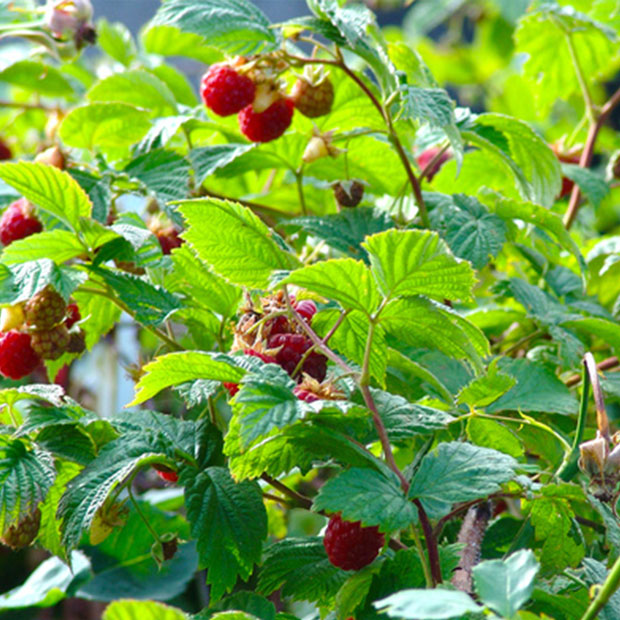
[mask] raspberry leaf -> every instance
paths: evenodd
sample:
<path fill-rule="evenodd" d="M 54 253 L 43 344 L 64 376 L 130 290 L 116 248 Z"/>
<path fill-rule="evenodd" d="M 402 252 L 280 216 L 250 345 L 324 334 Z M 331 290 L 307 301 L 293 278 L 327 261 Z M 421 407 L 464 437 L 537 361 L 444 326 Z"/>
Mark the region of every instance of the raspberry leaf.
<path fill-rule="evenodd" d="M 425 231 L 408 231 L 390 230 L 367 238 L 363 246 L 369 252 L 372 271 L 384 295 L 389 298 L 401 295 L 415 295 L 422 294 L 438 299 L 458 299 L 467 300 L 471 298 L 471 292 L 475 281 L 473 271 L 468 263 L 455 258 L 444 241 L 435 232 Z"/>
<path fill-rule="evenodd" d="M 387 476 L 374 470 L 354 467 L 331 479 L 322 486 L 313 504 L 315 511 L 324 510 L 335 513 L 340 512 L 344 521 L 361 521 L 363 526 L 379 526 L 381 532 L 389 532 L 406 528 L 418 521 L 417 510 L 404 494 L 398 478 L 393 474 Z"/>
<path fill-rule="evenodd" d="M 271 271 L 288 269 L 296 265 L 298 261 L 290 254 L 283 251 L 273 238 L 270 230 L 251 210 L 233 202 L 214 199 L 186 201 L 180 203 L 179 210 L 186 219 L 188 228 L 183 237 L 196 252 L 201 260 L 212 266 L 215 271 L 234 283 L 255 288 L 267 288 Z"/>
<path fill-rule="evenodd" d="M 211 594 L 214 600 L 218 600 L 226 592 L 231 590 L 239 577 L 246 580 L 252 572 L 255 564 L 260 561 L 263 541 L 267 534 L 267 517 L 260 488 L 256 482 L 234 482 L 226 468 L 218 467 L 209 467 L 200 471 L 189 467 L 181 472 L 180 483 L 185 486 L 185 497 L 188 519 L 191 525 L 191 534 L 197 541 L 197 547 L 200 559 L 200 566 L 207 569 L 207 583 L 212 586 Z"/>
<path fill-rule="evenodd" d="M 84 254 L 85 248 L 73 232 L 59 229 L 37 233 L 36 244 L 27 238 L 16 240 L 2 251 L 2 262 L 7 265 L 20 263 L 47 258 L 53 260 L 57 265 Z"/>
<path fill-rule="evenodd" d="M 79 185 L 69 174 L 49 165 L 21 161 L 17 163 L 6 163 L 0 164 L 0 179 L 16 189 L 23 196 L 28 200 L 57 218 L 74 230 L 78 228 L 79 217 L 91 215 L 92 205 L 90 199 Z"/>
<path fill-rule="evenodd" d="M 223 144 L 197 148 L 190 151 L 189 156 L 196 175 L 196 184 L 201 186 L 205 179 L 217 170 L 221 169 L 256 147 L 256 144 Z"/>
<path fill-rule="evenodd" d="M 157 357 L 154 361 L 144 366 L 144 374 L 136 386 L 136 396 L 129 406 L 144 402 L 165 388 L 196 379 L 210 379 L 225 382 L 238 383 L 245 373 L 237 366 L 232 358 L 223 354 L 211 354 L 194 351 L 172 353 Z"/>
<path fill-rule="evenodd" d="M 188 620 L 188 616 L 181 610 L 162 603 L 151 601 L 121 600 L 113 602 L 107 606 L 101 620 L 131 620 L 135 618 L 140 618 L 140 620 Z"/>
<path fill-rule="evenodd" d="M 407 589 L 380 600 L 374 602 L 373 606 L 379 610 L 384 611 L 388 617 L 397 618 L 403 620 L 414 620 L 420 618 L 446 619 L 451 618 L 463 617 L 470 613 L 480 613 L 483 609 L 467 593 L 439 588 L 431 590 L 413 589 Z"/>

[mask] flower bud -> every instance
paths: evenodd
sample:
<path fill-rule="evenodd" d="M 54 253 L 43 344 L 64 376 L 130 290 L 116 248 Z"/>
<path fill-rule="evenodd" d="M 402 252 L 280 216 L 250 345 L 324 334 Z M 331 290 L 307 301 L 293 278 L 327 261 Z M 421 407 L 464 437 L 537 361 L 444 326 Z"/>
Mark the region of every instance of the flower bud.
<path fill-rule="evenodd" d="M 609 453 L 609 447 L 606 439 L 597 434 L 597 438 L 584 442 L 580 446 L 580 451 L 579 468 L 583 471 L 591 478 L 599 478 L 603 474 Z"/>
<path fill-rule="evenodd" d="M 73 40 L 77 49 L 81 48 L 84 43 L 93 43 L 95 39 L 95 32 L 90 22 L 93 16 L 93 8 L 90 0 L 48 0 L 45 16 L 45 23 L 54 36 L 60 39 Z"/>

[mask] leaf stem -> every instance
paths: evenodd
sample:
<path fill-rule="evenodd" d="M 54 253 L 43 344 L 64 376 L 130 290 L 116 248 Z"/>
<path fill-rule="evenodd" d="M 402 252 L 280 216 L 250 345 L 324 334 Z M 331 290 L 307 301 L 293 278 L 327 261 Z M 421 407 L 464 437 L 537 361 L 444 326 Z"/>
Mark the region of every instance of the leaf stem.
<path fill-rule="evenodd" d="M 571 33 L 565 30 L 565 36 L 572 62 L 582 93 L 586 110 L 586 114 L 591 123 L 595 122 L 595 109 L 591 95 L 575 48 Z"/>
<path fill-rule="evenodd" d="M 426 582 L 427 588 L 433 588 L 435 584 L 434 585 L 433 577 L 431 573 L 429 564 L 427 556 L 422 546 L 421 540 L 416 527 L 413 524 L 410 529 L 413 538 L 419 555 Z"/>
<path fill-rule="evenodd" d="M 413 502 L 417 508 L 424 535 L 427 548 L 432 578 L 433 587 L 442 582 L 442 577 L 437 542 L 434 536 L 430 521 L 420 500 L 416 498 Z"/>
<path fill-rule="evenodd" d="M 283 483 L 263 472 L 261 479 L 268 483 L 271 486 L 279 491 L 284 495 L 288 497 L 301 507 L 302 507 L 310 511 L 313 503 L 311 499 L 295 491 Z"/>
<path fill-rule="evenodd" d="M 303 215 L 307 215 L 307 208 L 303 188 L 303 166 L 295 171 L 296 184 L 300 203 Z"/>
<path fill-rule="evenodd" d="M 618 557 L 611 569 L 605 581 L 599 590 L 596 596 L 592 601 L 580 620 L 595 620 L 599 613 L 603 608 L 620 585 L 620 557 Z"/>
<path fill-rule="evenodd" d="M 153 528 L 148 520 L 142 511 L 134 495 L 130 483 L 127 487 L 128 494 L 131 501 L 139 516 L 145 524 L 148 530 L 151 534 L 156 542 L 160 543 L 162 542 L 158 534 Z"/>

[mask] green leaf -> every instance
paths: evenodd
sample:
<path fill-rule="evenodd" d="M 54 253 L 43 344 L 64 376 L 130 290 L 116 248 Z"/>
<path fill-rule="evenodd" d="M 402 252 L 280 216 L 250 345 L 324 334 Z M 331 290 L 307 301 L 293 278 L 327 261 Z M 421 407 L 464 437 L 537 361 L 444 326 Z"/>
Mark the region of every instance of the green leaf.
<path fill-rule="evenodd" d="M 200 35 L 206 44 L 231 54 L 251 54 L 275 49 L 279 43 L 276 30 L 270 28 L 270 23 L 260 9 L 245 0 L 169 0 L 159 8 L 151 23 L 155 25 L 173 26 L 182 32 Z"/>
<path fill-rule="evenodd" d="M 294 538 L 290 537 L 271 545 L 265 550 L 262 567 L 259 574 L 258 591 L 267 596 L 280 588 L 284 597 L 290 596 L 295 600 L 303 600 L 325 602 L 331 601 L 348 576 L 346 572 L 332 565 L 329 561 L 321 538 L 315 537 Z"/>
<path fill-rule="evenodd" d="M 221 60 L 221 53 L 213 48 L 205 46 L 204 38 L 199 35 L 188 32 L 182 32 L 176 27 L 161 25 L 147 25 L 146 30 L 142 30 L 141 37 L 142 44 L 146 52 L 163 56 L 180 56 L 194 59 L 204 64 L 211 64 Z"/>
<path fill-rule="evenodd" d="M 128 406 L 136 405 L 146 401 L 165 388 L 196 379 L 209 379 L 218 381 L 238 383 L 245 373 L 230 357 L 222 354 L 193 351 L 187 352 L 177 352 L 159 356 L 154 360 L 143 367 L 143 374 L 136 386 L 136 395 L 134 399 Z"/>
<path fill-rule="evenodd" d="M 256 148 L 256 144 L 220 144 L 192 149 L 189 154 L 190 159 L 195 172 L 196 185 L 199 186 L 211 175 L 217 170 L 227 165 L 242 155 Z"/>
<path fill-rule="evenodd" d="M 558 160 L 547 144 L 523 121 L 500 114 L 486 113 L 477 117 L 472 130 L 464 132 L 464 137 L 475 144 L 487 150 L 494 155 L 509 168 L 513 175 L 520 193 L 524 199 L 546 206 L 552 205 L 561 189 L 561 172 Z"/>
<path fill-rule="evenodd" d="M 247 481 L 235 483 L 227 469 L 219 467 L 210 467 L 200 471 L 188 468 L 181 472 L 180 481 L 185 487 L 186 508 L 192 535 L 197 541 L 201 567 L 207 568 L 207 583 L 211 585 L 211 595 L 214 601 L 234 587 L 238 577 L 247 580 L 261 556 L 262 542 L 267 537 L 267 517 L 260 488 L 257 483 Z"/>
<path fill-rule="evenodd" d="M 457 257 L 469 260 L 476 269 L 480 269 L 499 253 L 506 239 L 506 225 L 499 216 L 490 213 L 476 198 L 460 194 L 451 197 L 450 203 L 442 199 L 431 212 L 431 221 L 433 228 L 439 232 L 446 241 L 452 251 Z"/>
<path fill-rule="evenodd" d="M 473 568 L 473 575 L 476 591 L 482 602 L 503 617 L 512 618 L 516 613 L 529 599 L 533 591 L 535 579 L 539 569 L 539 565 L 532 550 L 521 550 L 511 555 L 504 560 L 490 560 L 482 562 Z"/>
<path fill-rule="evenodd" d="M 0 437 L 0 532 L 4 532 L 7 528 L 35 510 L 39 503 L 44 500 L 54 480 L 56 474 L 51 455 L 42 451 L 29 449 L 25 442 L 18 440 L 14 440 L 8 437 Z"/>
<path fill-rule="evenodd" d="M 93 103 L 75 108 L 69 112 L 63 121 L 59 129 L 59 134 L 65 144 L 73 147 L 94 150 L 127 147 L 140 141 L 148 131 L 151 125 L 146 111 L 137 108 L 123 103 Z"/>
<path fill-rule="evenodd" d="M 288 221 L 287 225 L 300 225 L 304 231 L 323 240 L 333 248 L 345 253 L 352 257 L 367 260 L 367 255 L 361 244 L 367 236 L 388 230 L 394 226 L 394 222 L 386 212 L 377 208 L 359 207 L 352 209 L 345 209 L 337 214 L 332 214 L 321 217 L 299 217 Z"/>
<path fill-rule="evenodd" d="M 133 70 L 114 74 L 96 83 L 87 94 L 87 99 L 92 102 L 107 103 L 115 102 L 127 104 L 133 107 L 151 111 L 154 116 L 163 116 L 176 113 L 177 109 L 176 100 L 167 85 L 154 75 L 143 70 Z"/>
<path fill-rule="evenodd" d="M 460 391 L 457 397 L 458 404 L 466 404 L 471 407 L 486 407 L 495 401 L 515 385 L 516 379 L 509 374 L 503 373 L 498 369 L 497 360 L 494 360 L 489 366 L 486 375 L 475 379 Z"/>
<path fill-rule="evenodd" d="M 369 315 L 376 310 L 379 300 L 379 294 L 375 282 L 369 269 L 360 261 L 356 261 L 350 258 L 321 261 L 294 271 L 278 284 L 295 284 L 341 304 L 345 310 L 357 310 Z"/>
<path fill-rule="evenodd" d="M 90 173 L 81 169 L 73 168 L 67 172 L 71 175 L 88 195 L 93 205 L 92 210 L 92 218 L 98 222 L 105 223 L 107 219 L 111 198 L 110 179 L 107 175 L 102 177 Z"/>
<path fill-rule="evenodd" d="M 387 616 L 407 620 L 435 620 L 464 617 L 467 613 L 479 613 L 482 609 L 469 595 L 463 592 L 438 588 L 433 590 L 415 589 L 403 590 L 381 600 L 373 602 L 373 606 L 385 612 Z"/>
<path fill-rule="evenodd" d="M 21 161 L 17 163 L 6 163 L 0 164 L 0 178 L 32 203 L 53 215 L 72 228 L 77 229 L 80 216 L 90 217 L 92 206 L 91 201 L 81 187 L 69 174 L 49 165 Z"/>
<path fill-rule="evenodd" d="M 140 142 L 134 149 L 135 155 L 143 155 L 152 150 L 165 147 L 183 125 L 193 117 L 187 115 L 176 115 L 155 119 L 152 126 L 144 136 Z"/>
<path fill-rule="evenodd" d="M 586 582 L 592 586 L 602 586 L 607 580 L 609 573 L 604 563 L 598 561 L 592 558 L 585 558 L 583 562 L 585 573 Z M 616 591 L 609 598 L 607 603 L 599 613 L 600 620 L 614 620 L 620 613 L 620 593 Z"/>
<path fill-rule="evenodd" d="M 97 23 L 97 43 L 99 47 L 113 59 L 128 67 L 137 54 L 135 43 L 130 32 L 124 24 L 118 22 L 114 23 L 109 22 L 105 19 L 100 19 Z"/>
<path fill-rule="evenodd" d="M 471 298 L 471 290 L 474 284 L 474 274 L 469 264 L 454 258 L 444 241 L 435 233 L 428 231 L 406 231 L 390 230 L 370 236 L 363 245 L 369 254 L 373 273 L 384 295 L 388 297 L 422 294 L 442 300 L 447 299 L 461 299 L 466 300 Z"/>
<path fill-rule="evenodd" d="M 0 72 L 0 82 L 4 82 L 27 90 L 36 92 L 40 96 L 60 97 L 65 96 L 69 96 L 73 94 L 73 89 L 70 82 L 64 77 L 60 71 L 53 66 L 30 60 L 21 60 L 10 65 Z"/>
<path fill-rule="evenodd" d="M 357 468 L 352 468 L 331 479 L 322 486 L 314 500 L 313 507 L 316 511 L 323 510 L 334 513 L 341 512 L 344 520 L 361 521 L 364 526 L 379 526 L 381 531 L 388 532 L 404 529 L 417 521 L 417 508 L 405 497 L 398 478 L 394 475 L 388 477 L 374 470 Z"/>
<path fill-rule="evenodd" d="M 448 94 L 444 89 L 434 88 L 421 88 L 404 84 L 400 88 L 402 100 L 402 106 L 401 115 L 405 118 L 410 118 L 424 122 L 428 122 L 431 126 L 436 126 L 440 127 L 447 125 L 454 124 L 453 103 Z"/>
<path fill-rule="evenodd" d="M 454 503 L 467 501 L 484 497 L 499 490 L 501 484 L 513 478 L 517 463 L 512 457 L 497 451 L 459 442 L 441 443 L 438 448 L 424 457 L 412 480 L 408 497 L 420 499 L 432 516 L 440 516 L 447 513 Z"/>
<path fill-rule="evenodd" d="M 36 607 L 52 607 L 65 598 L 75 584 L 89 578 L 90 570 L 90 563 L 88 559 L 82 552 L 74 551 L 71 555 L 71 562 L 69 566 L 56 557 L 48 558 L 36 567 L 25 582 L 20 586 L 0 595 L 0 610 L 17 609 Z"/>
<path fill-rule="evenodd" d="M 83 319 L 79 326 L 86 332 L 86 346 L 89 351 L 99 342 L 101 338 L 109 332 L 119 320 L 121 315 L 121 311 L 119 307 L 110 300 L 98 295 L 76 291 L 74 294 L 74 298 L 78 304 Z"/>
<path fill-rule="evenodd" d="M 194 616 L 193 620 L 209 620 L 214 612 L 230 610 L 230 611 L 241 610 L 246 613 L 261 620 L 276 620 L 276 613 L 274 603 L 263 597 L 253 592 L 242 590 L 230 596 L 226 597 L 208 609 Z"/>
<path fill-rule="evenodd" d="M 120 600 L 113 602 L 107 606 L 102 616 L 102 620 L 135 620 L 139 618 L 141 620 L 188 620 L 188 616 L 181 610 L 164 604 L 152 601 Z"/>
<path fill-rule="evenodd" d="M 125 273 L 115 273 L 105 268 L 91 267 L 92 271 L 101 277 L 116 293 L 121 301 L 133 311 L 135 320 L 145 325 L 159 325 L 180 307 L 180 302 L 177 297 L 171 294 L 163 288 L 152 284 L 137 276 Z"/>
<path fill-rule="evenodd" d="M 610 190 L 609 186 L 603 177 L 588 169 L 572 164 L 561 163 L 562 175 L 577 183 L 581 191 L 594 207 L 598 208 L 605 197 L 609 194 Z"/>
<path fill-rule="evenodd" d="M 131 177 L 137 178 L 150 190 L 154 192 L 164 203 L 186 197 L 189 191 L 189 164 L 185 158 L 172 151 L 161 149 L 156 149 L 142 155 L 133 160 L 123 170 Z"/>
<path fill-rule="evenodd" d="M 85 253 L 85 249 L 74 233 L 65 230 L 56 229 L 42 232 L 33 237 L 22 239 L 13 242 L 2 251 L 2 263 L 7 264 L 21 263 L 45 258 L 52 259 L 55 263 L 60 264 Z"/>
<path fill-rule="evenodd" d="M 296 262 L 293 256 L 283 251 L 275 240 L 272 231 L 249 209 L 233 202 L 214 199 L 204 199 L 180 202 L 179 210 L 187 221 L 188 229 L 183 236 L 201 259 L 213 267 L 215 271 L 234 283 L 255 288 L 267 288 L 271 271 L 288 269 Z"/>
<path fill-rule="evenodd" d="M 524 453 L 523 445 L 518 436 L 502 424 L 494 420 L 475 417 L 471 417 L 467 423 L 467 435 L 470 441 L 476 445 L 494 449 L 507 454 L 516 458 L 522 457 Z"/>

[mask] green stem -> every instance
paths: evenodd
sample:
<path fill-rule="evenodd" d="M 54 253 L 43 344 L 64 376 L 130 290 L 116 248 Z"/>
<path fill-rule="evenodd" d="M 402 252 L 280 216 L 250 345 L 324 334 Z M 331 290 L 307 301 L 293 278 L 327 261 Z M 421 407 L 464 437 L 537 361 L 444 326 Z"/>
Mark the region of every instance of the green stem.
<path fill-rule="evenodd" d="M 413 501 L 418 510 L 421 525 L 424 533 L 431 573 L 433 586 L 443 582 L 441 571 L 437 542 L 433 534 L 432 526 L 423 506 L 419 499 L 414 499 Z"/>
<path fill-rule="evenodd" d="M 595 620 L 599 613 L 607 603 L 620 585 L 620 557 L 618 557 L 611 569 L 605 581 L 595 597 L 580 620 Z"/>
<path fill-rule="evenodd" d="M 563 463 L 557 473 L 557 477 L 561 480 L 568 482 L 575 476 L 578 471 L 578 462 L 580 454 L 580 445 L 582 442 L 586 422 L 589 396 L 590 381 L 588 369 L 584 359 L 583 363 L 582 386 L 582 393 L 575 435 L 571 449 L 565 456 Z"/>
<path fill-rule="evenodd" d="M 296 183 L 300 204 L 303 214 L 307 216 L 307 208 L 303 188 L 303 174 L 302 172 L 303 168 L 299 168 L 295 173 Z"/>
<path fill-rule="evenodd" d="M 139 516 L 145 524 L 148 530 L 151 534 L 156 542 L 161 543 L 160 537 L 157 533 L 153 528 L 148 520 L 142 511 L 137 501 L 134 496 L 133 492 L 130 485 L 127 488 L 130 499 Z"/>
<path fill-rule="evenodd" d="M 433 579 L 427 557 L 422 546 L 421 540 L 419 535 L 415 526 L 412 525 L 410 529 L 419 555 L 426 582 L 427 588 L 433 588 L 434 584 Z"/>
<path fill-rule="evenodd" d="M 595 121 L 595 110 L 591 95 L 588 88 L 586 79 L 577 54 L 571 34 L 571 33 L 565 31 L 565 36 L 572 62 L 582 93 L 586 110 L 586 115 L 591 123 Z"/>

